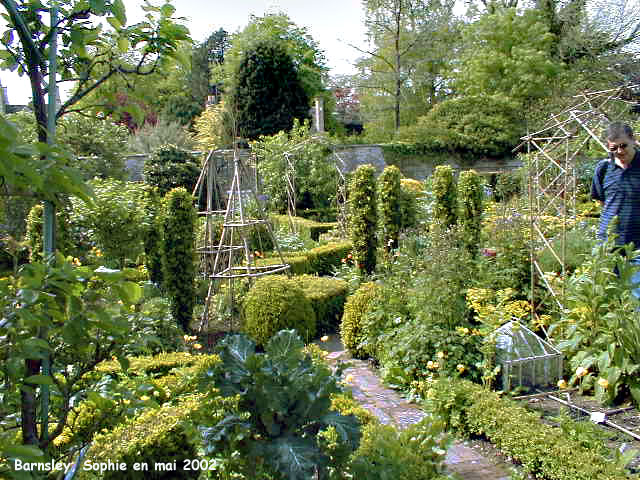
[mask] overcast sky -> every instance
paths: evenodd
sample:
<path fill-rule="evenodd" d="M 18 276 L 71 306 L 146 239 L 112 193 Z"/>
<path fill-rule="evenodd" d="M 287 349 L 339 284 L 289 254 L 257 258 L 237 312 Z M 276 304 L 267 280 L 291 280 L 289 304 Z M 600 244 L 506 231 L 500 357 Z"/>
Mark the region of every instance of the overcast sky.
<path fill-rule="evenodd" d="M 323 0 L 319 1 L 297 0 L 173 0 L 173 4 L 176 8 L 176 16 L 185 17 L 193 39 L 198 42 L 203 40 L 213 31 L 223 28 L 231 34 L 242 28 L 248 23 L 251 14 L 261 16 L 267 12 L 277 12 L 282 11 L 288 14 L 292 21 L 301 27 L 305 27 L 324 51 L 332 75 L 339 74 L 354 73 L 352 66 L 354 62 L 360 55 L 358 51 L 348 46 L 349 43 L 362 46 L 365 41 L 365 32 L 361 0 Z M 0 71 L 0 80 L 3 86 L 8 87 L 9 104 L 26 104 L 31 96 L 29 83 L 26 76 L 20 77 L 8 71 Z M 141 20 L 143 11 L 138 7 L 144 2 L 137 0 L 124 0 L 127 10 L 128 23 L 134 23 Z M 0 12 L 4 13 L 4 9 L 0 6 Z M 160 4 L 157 0 L 153 4 Z"/>

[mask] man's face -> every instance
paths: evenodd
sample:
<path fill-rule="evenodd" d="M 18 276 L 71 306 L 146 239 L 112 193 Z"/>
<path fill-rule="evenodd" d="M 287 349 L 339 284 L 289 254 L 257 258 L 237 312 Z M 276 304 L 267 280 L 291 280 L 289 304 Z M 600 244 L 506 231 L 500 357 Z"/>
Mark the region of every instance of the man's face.
<path fill-rule="evenodd" d="M 635 154 L 635 147 L 634 149 L 635 139 L 625 135 L 619 137 L 612 140 L 607 140 L 607 146 L 610 152 L 621 162 L 626 164 L 631 162 Z"/>

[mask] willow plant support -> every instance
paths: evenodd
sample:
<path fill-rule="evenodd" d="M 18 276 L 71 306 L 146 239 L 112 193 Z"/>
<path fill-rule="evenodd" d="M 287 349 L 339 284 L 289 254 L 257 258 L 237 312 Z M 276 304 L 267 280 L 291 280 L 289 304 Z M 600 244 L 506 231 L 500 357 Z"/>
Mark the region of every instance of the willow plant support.
<path fill-rule="evenodd" d="M 569 99 L 571 105 L 560 112 L 551 114 L 542 128 L 521 138 L 522 142 L 514 151 L 526 148 L 529 174 L 528 185 L 530 225 L 531 301 L 534 306 L 542 297 L 541 285 L 548 292 L 561 310 L 565 302 L 564 281 L 559 288 L 553 285 L 538 261 L 539 253 L 546 248 L 557 263 L 556 270 L 564 279 L 566 275 L 567 232 L 575 225 L 577 217 L 576 205 L 577 185 L 577 168 L 585 157 L 584 152 L 592 142 L 601 147 L 604 157 L 609 153 L 600 136 L 610 122 L 623 120 L 628 117 L 634 102 L 628 99 L 630 93 L 638 89 L 639 85 L 630 85 L 606 90 L 583 93 Z M 559 218 L 561 223 L 558 243 L 545 231 L 544 222 L 548 216 Z M 532 324 L 537 324 L 536 311 L 533 307 L 531 314 Z"/>

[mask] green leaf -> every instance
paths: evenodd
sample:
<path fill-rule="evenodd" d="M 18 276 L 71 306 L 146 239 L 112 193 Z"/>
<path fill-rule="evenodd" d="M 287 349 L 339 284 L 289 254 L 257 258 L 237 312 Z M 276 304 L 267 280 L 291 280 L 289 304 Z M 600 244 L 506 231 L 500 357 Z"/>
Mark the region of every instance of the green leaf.
<path fill-rule="evenodd" d="M 175 7 L 169 3 L 165 3 L 160 9 L 161 13 L 164 17 L 171 17 L 175 12 Z"/>
<path fill-rule="evenodd" d="M 44 454 L 40 449 L 34 446 L 26 445 L 9 445 L 2 450 L 3 456 L 15 458 L 28 459 L 37 461 L 41 461 Z"/>
<path fill-rule="evenodd" d="M 122 0 L 114 0 L 114 1 L 111 7 L 111 11 L 116 18 L 120 23 L 123 27 L 127 23 L 125 6 Z"/>
<path fill-rule="evenodd" d="M 117 42 L 118 48 L 121 53 L 126 53 L 129 49 L 129 45 L 130 47 L 129 40 L 125 37 L 122 36 L 118 37 Z"/>
<path fill-rule="evenodd" d="M 104 15 L 106 11 L 105 4 L 105 0 L 89 0 L 89 2 L 90 8 L 93 13 L 97 15 Z"/>
<path fill-rule="evenodd" d="M 114 286 L 118 292 L 120 297 L 122 301 L 128 304 L 134 304 L 138 302 L 142 297 L 142 288 L 138 284 L 129 281 L 125 281 L 121 283 Z"/>
<path fill-rule="evenodd" d="M 265 446 L 265 460 L 270 464 L 288 480 L 309 480 L 317 467 L 325 462 L 313 439 L 290 436 L 274 439 L 271 443 Z"/>
<path fill-rule="evenodd" d="M 53 385 L 53 381 L 50 376 L 42 375 L 33 375 L 24 379 L 24 383 L 43 385 Z"/>
<path fill-rule="evenodd" d="M 107 22 L 116 30 L 120 30 L 123 26 L 123 24 L 115 17 L 107 17 Z"/>

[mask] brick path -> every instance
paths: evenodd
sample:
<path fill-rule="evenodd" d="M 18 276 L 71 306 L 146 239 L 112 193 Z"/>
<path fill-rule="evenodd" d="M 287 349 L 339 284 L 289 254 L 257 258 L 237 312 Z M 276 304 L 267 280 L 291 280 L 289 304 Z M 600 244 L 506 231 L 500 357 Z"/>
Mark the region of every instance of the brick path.
<path fill-rule="evenodd" d="M 354 398 L 365 408 L 375 415 L 384 424 L 392 424 L 400 428 L 415 423 L 424 417 L 425 413 L 416 405 L 408 402 L 399 395 L 396 391 L 384 386 L 368 362 L 351 358 L 340 342 L 339 336 L 333 334 L 327 343 L 318 343 L 323 349 L 329 352 L 327 359 L 331 364 L 339 360 L 348 361 L 351 365 L 345 372 L 345 376 L 349 374 L 353 375 L 352 389 Z M 504 464 L 497 464 L 463 443 L 458 441 L 451 446 L 447 454 L 445 462 L 449 471 L 456 473 L 464 480 L 509 480 L 510 473 Z"/>

